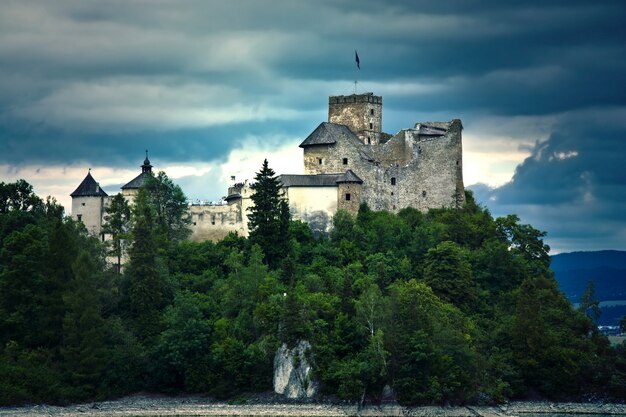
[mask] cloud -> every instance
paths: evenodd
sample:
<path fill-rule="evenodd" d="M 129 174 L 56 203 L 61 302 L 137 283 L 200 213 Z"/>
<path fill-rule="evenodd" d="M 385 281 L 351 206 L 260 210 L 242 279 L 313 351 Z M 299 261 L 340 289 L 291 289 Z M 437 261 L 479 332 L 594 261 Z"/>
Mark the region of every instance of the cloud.
<path fill-rule="evenodd" d="M 486 205 L 496 215 L 518 213 L 522 220 L 548 232 L 548 242 L 558 251 L 587 248 L 599 249 L 603 248 L 624 249 L 626 230 L 626 197 L 626 172 L 619 168 L 626 153 L 626 128 L 623 121 L 626 116 L 626 106 L 604 110 L 596 109 L 583 112 L 574 112 L 561 115 L 550 136 L 544 141 L 535 144 L 529 157 L 517 167 L 511 181 L 497 188 L 491 188 L 483 184 L 471 187 L 475 191 L 477 199 Z"/>
<path fill-rule="evenodd" d="M 297 143 L 327 117 L 327 96 L 352 93 L 356 76 L 359 92 L 371 91 L 385 97 L 384 130 L 393 133 L 418 121 L 462 119 L 464 124 L 464 163 L 466 184 L 482 182 L 498 190 L 486 193 L 498 211 L 505 206 L 533 216 L 554 234 L 558 230 L 557 221 L 561 212 L 582 215 L 602 229 L 602 218 L 613 219 L 615 207 L 621 207 L 623 176 L 615 154 L 623 150 L 617 142 L 626 128 L 626 90 L 620 88 L 626 68 L 626 6 L 611 0 L 562 0 L 508 2 L 489 0 L 403 2 L 368 0 L 329 1 L 277 0 L 270 3 L 248 0 L 231 3 L 215 0 L 114 0 L 102 3 L 73 0 L 7 0 L 0 3 L 0 163 L 5 181 L 18 171 L 45 193 L 66 193 L 38 176 L 37 168 L 47 169 L 49 179 L 65 180 L 61 172 L 75 169 L 78 182 L 90 166 L 108 178 L 114 171 L 134 173 L 146 148 L 159 167 L 170 167 L 189 194 L 201 198 L 220 198 L 232 172 L 250 162 L 247 178 L 266 156 L 298 151 Z M 358 49 L 362 68 L 355 73 L 354 50 Z M 288 164 L 275 168 L 277 172 L 294 172 Z M 608 231 L 612 237 L 620 230 L 619 222 Z"/>

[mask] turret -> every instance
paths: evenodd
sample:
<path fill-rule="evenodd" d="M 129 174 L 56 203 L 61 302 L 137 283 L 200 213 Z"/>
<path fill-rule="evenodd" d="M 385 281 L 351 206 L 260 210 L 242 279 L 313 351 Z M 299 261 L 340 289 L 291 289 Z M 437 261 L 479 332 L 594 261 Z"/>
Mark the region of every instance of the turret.
<path fill-rule="evenodd" d="M 97 236 L 101 235 L 103 215 L 108 198 L 107 193 L 102 190 L 89 171 L 87 175 L 75 191 L 71 193 L 72 201 L 72 218 L 83 223 L 91 234 Z"/>
<path fill-rule="evenodd" d="M 329 113 L 328 122 L 333 123 L 342 124 L 348 126 L 358 137 L 365 144 L 376 144 L 380 143 L 382 124 L 382 96 L 375 96 L 371 93 L 355 94 L 347 96 L 329 96 Z"/>
<path fill-rule="evenodd" d="M 152 176 L 152 166 L 148 157 L 148 151 L 146 150 L 146 155 L 145 159 L 143 163 L 140 167 L 142 172 L 136 177 L 125 185 L 121 187 L 122 191 L 122 195 L 131 203 L 133 202 L 140 189 L 144 184 L 148 177 Z"/>

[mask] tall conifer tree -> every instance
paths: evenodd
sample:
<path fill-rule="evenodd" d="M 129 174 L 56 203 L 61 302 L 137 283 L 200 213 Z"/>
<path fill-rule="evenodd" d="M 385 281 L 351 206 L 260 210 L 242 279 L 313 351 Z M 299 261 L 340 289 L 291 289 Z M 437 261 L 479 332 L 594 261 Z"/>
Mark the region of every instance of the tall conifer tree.
<path fill-rule="evenodd" d="M 281 259 L 285 257 L 288 250 L 289 230 L 289 206 L 287 201 L 282 197 L 281 184 L 278 180 L 273 170 L 269 168 L 267 159 L 265 159 L 262 167 L 255 177 L 255 182 L 252 186 L 254 193 L 251 198 L 255 205 L 250 208 L 249 220 L 250 238 L 251 243 L 260 245 L 264 253 L 266 262 L 272 267 L 276 267 Z"/>

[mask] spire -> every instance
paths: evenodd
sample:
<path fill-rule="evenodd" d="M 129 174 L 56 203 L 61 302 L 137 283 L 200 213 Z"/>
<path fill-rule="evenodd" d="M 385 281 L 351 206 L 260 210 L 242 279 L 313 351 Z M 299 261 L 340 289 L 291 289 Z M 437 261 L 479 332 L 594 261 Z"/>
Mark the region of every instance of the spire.
<path fill-rule="evenodd" d="M 142 166 L 141 165 L 142 171 L 142 173 L 149 172 L 153 171 L 152 170 L 152 166 L 148 158 L 148 150 L 146 149 L 145 151 L 146 155 L 145 159 Z"/>
<path fill-rule="evenodd" d="M 102 190 L 99 185 L 91 175 L 91 170 L 90 168 L 88 174 L 78 187 L 70 196 L 73 197 L 90 197 L 95 196 L 100 197 L 104 197 L 108 196 L 107 193 Z"/>

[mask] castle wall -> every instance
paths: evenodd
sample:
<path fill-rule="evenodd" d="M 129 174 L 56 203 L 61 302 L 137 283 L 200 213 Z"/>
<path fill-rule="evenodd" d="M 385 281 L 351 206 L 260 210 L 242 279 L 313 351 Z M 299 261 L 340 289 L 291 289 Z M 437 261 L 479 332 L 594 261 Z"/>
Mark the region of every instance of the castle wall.
<path fill-rule="evenodd" d="M 191 216 L 191 232 L 190 240 L 197 241 L 203 241 L 208 240 L 217 241 L 222 239 L 227 236 L 230 232 L 235 232 L 240 236 L 246 237 L 249 233 L 248 224 L 248 219 L 249 209 L 253 204 L 251 198 L 253 191 L 247 183 L 240 183 L 229 187 L 229 203 L 221 205 L 193 205 L 189 206 L 189 213 Z"/>
<path fill-rule="evenodd" d="M 353 215 L 357 214 L 360 206 L 362 195 L 362 184 L 356 183 L 339 183 L 337 189 L 337 193 L 336 197 L 337 201 L 337 209 L 345 210 Z"/>
<path fill-rule="evenodd" d="M 451 123 L 441 124 L 449 130 L 442 136 L 420 136 L 419 129 L 407 129 L 400 132 L 385 144 L 355 146 L 352 141 L 338 140 L 336 144 L 306 147 L 304 152 L 311 160 L 319 156 L 325 158 L 322 165 L 305 165 L 305 174 L 340 173 L 350 169 L 363 180 L 361 201 L 365 202 L 374 210 L 386 210 L 394 213 L 406 207 L 413 207 L 426 212 L 429 208 L 458 207 L 464 203 L 464 192 L 462 174 L 462 143 L 461 136 L 462 126 L 460 120 L 455 120 Z M 343 164 L 345 157 L 348 164 Z"/>
<path fill-rule="evenodd" d="M 72 197 L 72 205 L 71 216 L 73 220 L 80 221 L 85 225 L 90 234 L 100 237 L 103 223 L 103 217 L 105 213 L 105 208 L 108 203 L 108 197 L 88 196 L 82 197 Z"/>
<path fill-rule="evenodd" d="M 217 241 L 222 239 L 227 236 L 230 232 L 235 232 L 242 236 L 247 236 L 248 232 L 247 227 L 247 216 L 244 220 L 240 204 L 235 203 L 224 205 L 195 205 L 189 206 L 189 213 L 191 216 L 191 232 L 190 240 L 195 241 L 204 241 L 208 240 Z"/>
<path fill-rule="evenodd" d="M 460 207 L 465 201 L 462 174 L 462 153 L 461 132 L 462 126 L 460 120 L 455 120 L 451 124 L 447 133 L 439 137 L 420 137 L 418 131 L 411 129 L 404 131 L 404 139 L 412 142 L 411 149 L 412 157 L 408 162 L 404 161 L 393 162 L 391 156 L 378 166 L 364 161 L 352 170 L 363 180 L 363 200 L 374 210 L 386 210 L 394 213 L 406 207 L 413 207 L 423 211 L 433 208 L 443 208 Z M 402 135 L 396 135 L 397 139 Z M 380 152 L 385 153 L 383 148 Z"/>
<path fill-rule="evenodd" d="M 293 220 L 300 220 L 308 223 L 313 231 L 318 231 L 329 232 L 332 226 L 332 217 L 337 210 L 337 187 L 306 187 L 290 186 L 285 189 L 285 195 L 288 199 L 291 213 Z"/>
<path fill-rule="evenodd" d="M 121 191 L 123 196 L 124 196 L 129 205 L 132 206 L 139 192 L 139 189 L 132 188 L 130 189 L 124 189 Z"/>
<path fill-rule="evenodd" d="M 358 136 L 362 143 L 367 144 L 378 144 L 380 141 L 380 134 L 382 130 L 382 97 L 373 95 L 371 92 L 366 94 L 343 96 L 333 96 L 329 97 L 329 114 L 328 121 L 332 123 L 342 124 L 347 126 Z"/>
<path fill-rule="evenodd" d="M 324 145 L 308 146 L 304 148 L 304 170 L 305 174 L 315 174 L 342 173 L 351 168 L 354 172 L 354 167 L 362 165 L 361 159 L 362 159 L 359 149 L 367 147 L 353 139 L 352 141 L 340 140 L 336 143 L 331 145 Z M 319 159 L 322 159 L 322 164 L 319 163 Z M 344 159 L 348 159 L 344 163 Z"/>

